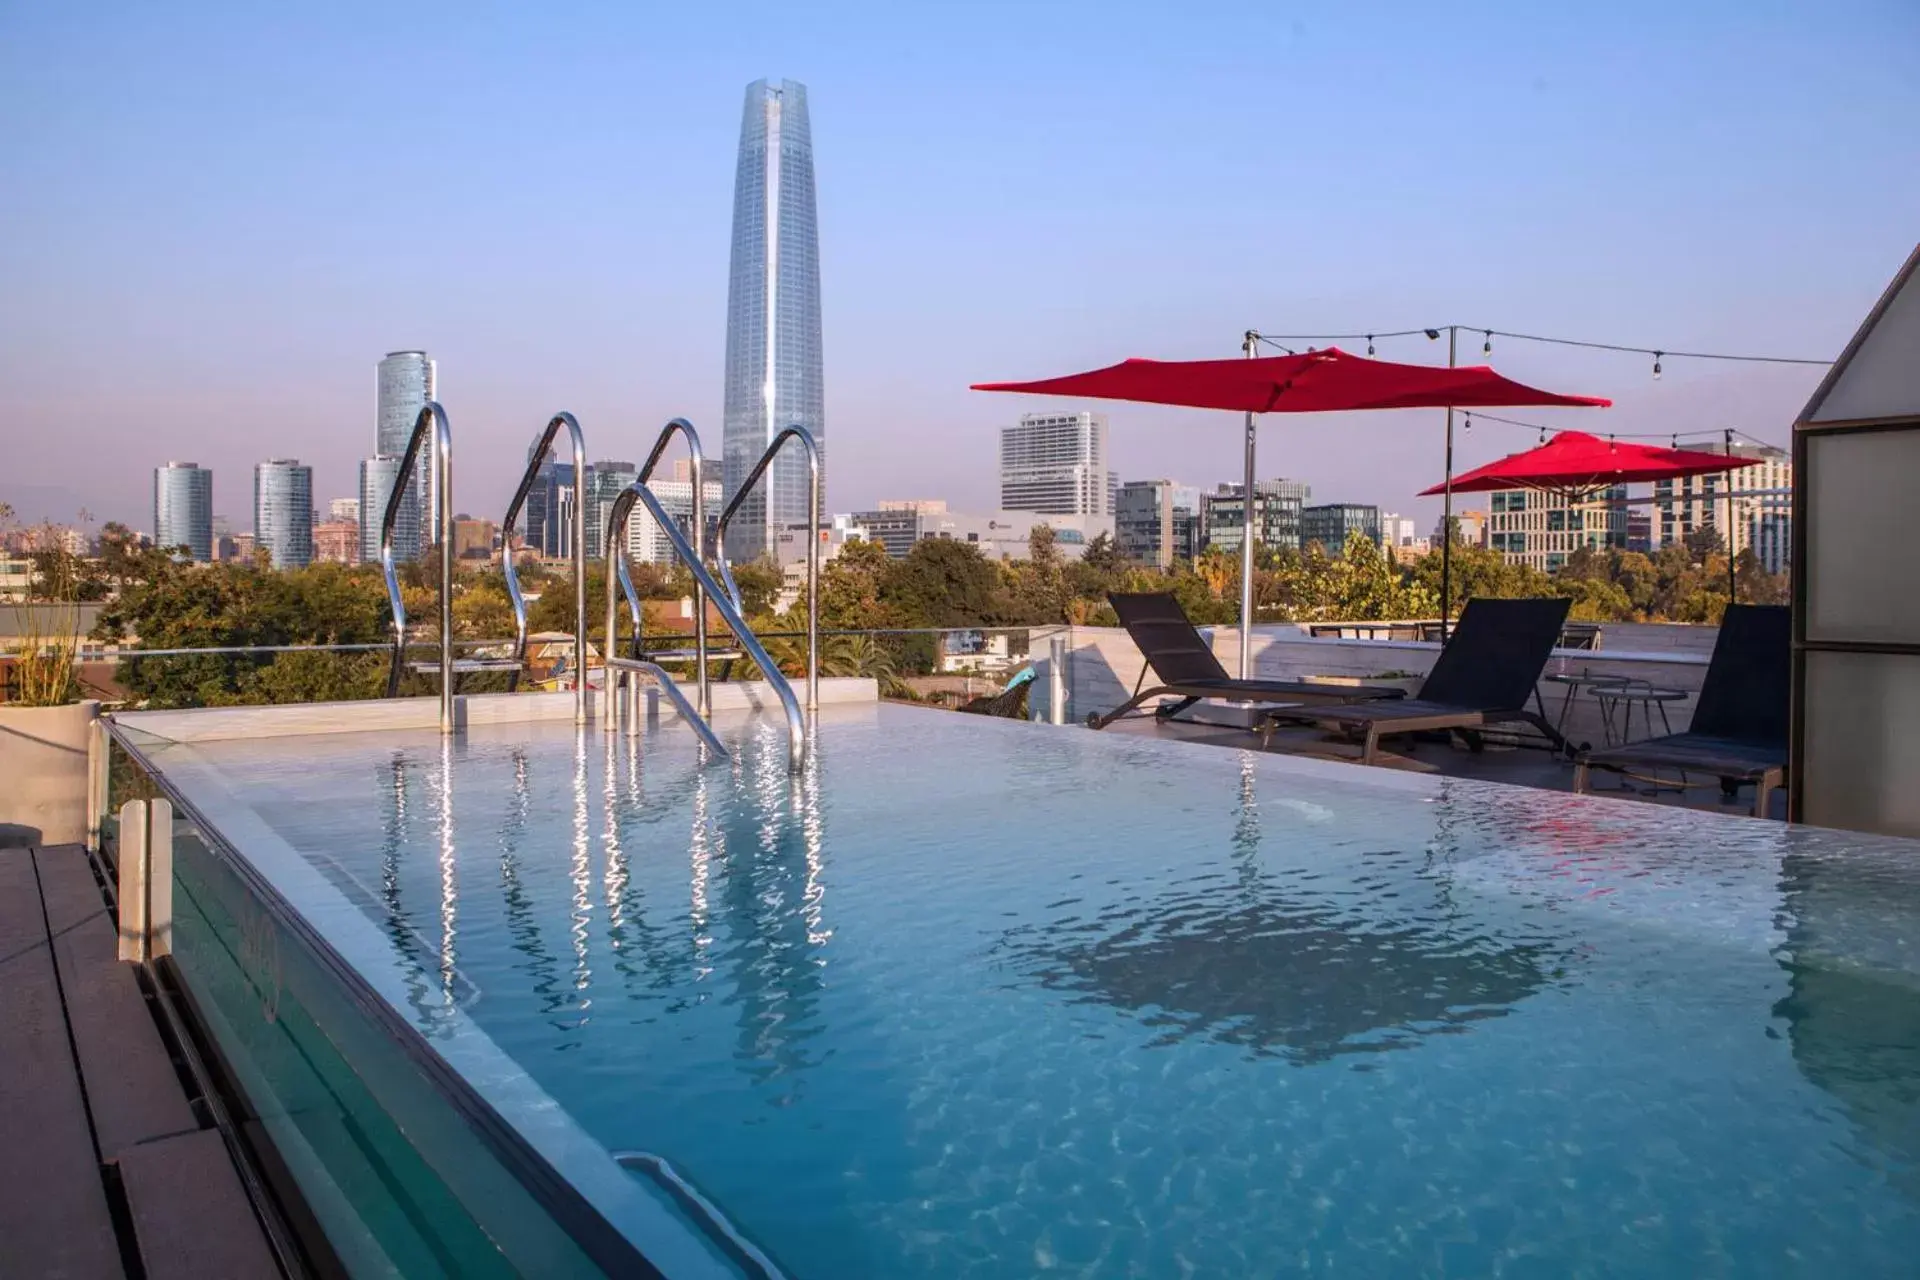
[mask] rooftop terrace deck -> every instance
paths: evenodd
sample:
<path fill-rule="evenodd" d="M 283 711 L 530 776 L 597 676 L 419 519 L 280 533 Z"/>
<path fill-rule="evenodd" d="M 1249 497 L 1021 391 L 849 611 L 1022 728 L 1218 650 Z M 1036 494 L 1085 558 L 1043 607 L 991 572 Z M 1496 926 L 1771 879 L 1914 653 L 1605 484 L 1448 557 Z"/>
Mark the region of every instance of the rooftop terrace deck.
<path fill-rule="evenodd" d="M 185 1080 L 139 972 L 116 959 L 116 930 L 107 884 L 83 848 L 61 847 L 0 849 L 0 1123 L 0 1270 L 9 1276 L 148 1277 L 152 1280 L 271 1277 L 282 1274 L 220 1131 Z"/>

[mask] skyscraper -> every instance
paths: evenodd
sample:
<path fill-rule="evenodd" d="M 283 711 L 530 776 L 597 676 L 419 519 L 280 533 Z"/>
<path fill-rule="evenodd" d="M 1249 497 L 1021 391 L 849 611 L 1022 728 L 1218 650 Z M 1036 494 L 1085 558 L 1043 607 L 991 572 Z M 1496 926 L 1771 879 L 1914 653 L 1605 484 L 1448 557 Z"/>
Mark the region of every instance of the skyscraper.
<path fill-rule="evenodd" d="M 212 472 L 191 462 L 169 461 L 154 472 L 154 545 L 164 549 L 186 546 L 188 559 L 199 562 L 211 561 L 213 552 Z"/>
<path fill-rule="evenodd" d="M 796 424 L 809 429 L 821 447 L 824 488 L 826 454 L 818 236 L 813 158 L 806 89 L 796 81 L 762 80 L 747 86 L 737 164 L 729 284 L 724 400 L 724 492 L 730 500 L 779 429 Z M 726 553 L 734 560 L 752 559 L 772 552 L 774 531 L 808 519 L 808 470 L 801 450 L 784 451 L 735 516 Z"/>
<path fill-rule="evenodd" d="M 421 409 L 436 396 L 436 363 L 422 350 L 393 351 L 379 362 L 377 374 L 377 404 L 376 455 L 402 457 Z M 418 458 L 419 503 L 422 528 L 434 528 L 431 503 L 434 480 L 429 448 L 423 448 Z M 379 529 L 377 516 L 364 523 L 373 523 L 376 549 Z M 404 558 L 410 559 L 419 554 L 420 542 L 416 532 L 413 554 Z"/>
<path fill-rule="evenodd" d="M 359 469 L 359 509 L 361 516 L 359 527 L 360 559 L 364 562 L 378 562 L 382 528 L 388 499 L 399 476 L 400 459 L 389 454 L 362 460 Z M 396 563 L 417 559 L 422 549 L 419 505 L 408 501 L 401 510 L 395 524 L 393 546 Z"/>
<path fill-rule="evenodd" d="M 255 544 L 270 551 L 272 567 L 276 569 L 305 568 L 313 560 L 312 514 L 312 469 L 293 459 L 273 459 L 257 464 L 255 474 Z"/>
<path fill-rule="evenodd" d="M 1015 427 L 1002 428 L 1000 456 L 1001 508 L 1011 511 L 1082 515 L 1112 515 L 1116 477 L 1107 468 L 1107 421 L 1103 414 L 1085 412 L 1024 414 Z"/>

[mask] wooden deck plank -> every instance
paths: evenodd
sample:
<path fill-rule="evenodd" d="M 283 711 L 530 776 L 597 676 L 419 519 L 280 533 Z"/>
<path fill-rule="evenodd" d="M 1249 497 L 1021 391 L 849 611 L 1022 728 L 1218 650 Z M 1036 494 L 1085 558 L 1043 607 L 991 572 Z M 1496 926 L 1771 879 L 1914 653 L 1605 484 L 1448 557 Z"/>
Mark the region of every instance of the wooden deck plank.
<path fill-rule="evenodd" d="M 109 1162 L 133 1144 L 199 1128 L 131 967 L 116 958 L 117 928 L 84 852 L 78 845 L 37 849 L 35 857 L 74 1044 L 101 1159 Z"/>
<path fill-rule="evenodd" d="M 8 1275 L 91 1278 L 124 1275 L 67 1031 L 32 853 L 22 848 L 0 851 L 0 1136 L 0 1242 Z"/>
<path fill-rule="evenodd" d="M 119 1166 L 142 1263 L 150 1280 L 253 1280 L 280 1274 L 218 1130 L 203 1130 L 135 1145 L 120 1154 Z"/>

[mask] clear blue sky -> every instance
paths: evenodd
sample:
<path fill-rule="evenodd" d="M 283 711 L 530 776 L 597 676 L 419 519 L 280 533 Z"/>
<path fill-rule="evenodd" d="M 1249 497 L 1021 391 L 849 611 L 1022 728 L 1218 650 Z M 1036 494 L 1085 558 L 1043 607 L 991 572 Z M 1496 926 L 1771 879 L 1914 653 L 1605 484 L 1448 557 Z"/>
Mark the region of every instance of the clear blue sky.
<path fill-rule="evenodd" d="M 1054 374 L 1123 357 L 1234 355 L 1242 330 L 1342 330 L 1462 322 L 1651 345 L 1832 356 L 1920 234 L 1920 7 L 1911 0 L 1817 5 L 1741 0 L 1603 6 L 1375 4 L 526 5 L 37 4 L 0 0 L 0 494 L 29 516 L 151 518 L 151 467 L 173 457 L 216 467 L 215 510 L 249 527 L 253 462 L 290 454 L 315 464 L 317 498 L 351 493 L 355 460 L 372 451 L 374 363 L 389 348 L 433 351 L 457 437 L 457 506 L 496 515 L 533 431 L 559 407 L 580 414 L 593 455 L 635 458 L 667 416 L 691 416 L 717 453 L 731 182 L 743 86 L 764 75 L 808 84 L 818 154 L 832 510 L 887 496 L 941 496 L 975 509 L 993 504 L 996 429 L 1023 405 L 964 390 L 969 381 Z M 1499 343 L 1493 363 L 1514 376 L 1621 401 L 1603 417 L 1614 431 L 1736 427 L 1783 440 L 1812 375 L 1671 361 L 1656 385 L 1644 361 Z M 1317 494 L 1430 513 L 1409 495 L 1440 477 L 1438 414 L 1282 420 L 1263 428 L 1263 474 L 1308 478 Z M 1120 472 L 1207 484 L 1238 475 L 1237 431 L 1228 416 L 1112 406 Z M 1460 444 L 1462 469 L 1532 441 L 1482 426 Z M 1444 358 L 1425 341 L 1382 347 L 1383 356 Z"/>

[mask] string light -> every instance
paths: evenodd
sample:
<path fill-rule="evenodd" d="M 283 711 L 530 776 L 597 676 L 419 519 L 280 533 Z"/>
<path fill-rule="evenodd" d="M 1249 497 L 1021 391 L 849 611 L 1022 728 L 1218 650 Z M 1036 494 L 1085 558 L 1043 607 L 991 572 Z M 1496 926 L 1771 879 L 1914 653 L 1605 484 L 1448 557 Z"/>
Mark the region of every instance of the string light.
<path fill-rule="evenodd" d="M 1547 429 L 1542 425 L 1539 430 L 1538 444 L 1543 445 L 1547 443 Z"/>
<path fill-rule="evenodd" d="M 1660 351 L 1655 351 L 1652 372 L 1653 380 L 1660 380 L 1662 373 L 1661 357 L 1665 354 Z"/>
<path fill-rule="evenodd" d="M 1590 349 L 1651 356 L 1657 364 L 1670 354 L 1676 358 L 1825 367 L 1830 366 L 1833 360 L 1704 351 L 1682 351 L 1584 340 L 1467 325 L 1444 325 L 1393 331 L 1305 334 L 1255 334 L 1256 339 L 1280 348 L 1284 342 L 1329 342 L 1366 340 L 1371 347 L 1378 339 L 1419 336 L 1436 341 L 1445 330 L 1482 328 L 1484 353 L 1490 353 L 1491 337 L 1496 336 L 1519 340 Z"/>
<path fill-rule="evenodd" d="M 1472 427 L 1472 411 L 1465 412 L 1463 431 L 1470 434 Z"/>
<path fill-rule="evenodd" d="M 1367 337 L 1367 356 L 1372 357 L 1376 354 L 1375 349 L 1374 335 L 1370 334 Z"/>

